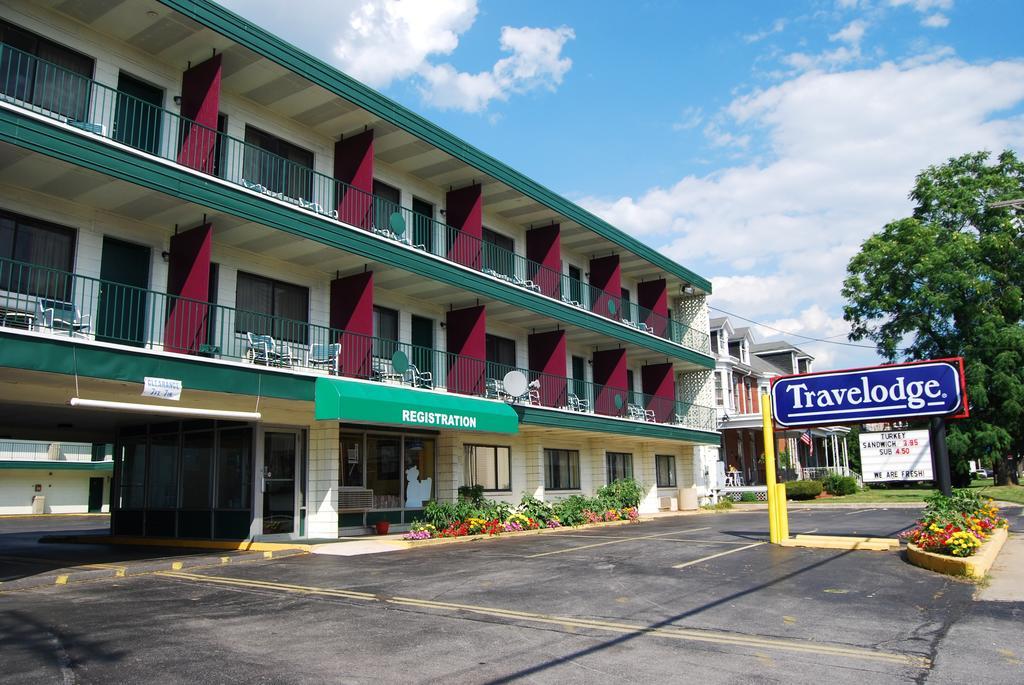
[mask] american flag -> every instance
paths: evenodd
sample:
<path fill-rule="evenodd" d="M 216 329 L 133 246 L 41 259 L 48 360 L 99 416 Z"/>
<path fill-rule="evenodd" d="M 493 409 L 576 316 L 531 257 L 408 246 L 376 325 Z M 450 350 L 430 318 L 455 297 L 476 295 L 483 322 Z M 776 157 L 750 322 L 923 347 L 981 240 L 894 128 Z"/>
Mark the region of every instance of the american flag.
<path fill-rule="evenodd" d="M 800 437 L 801 442 L 808 446 L 809 454 L 813 455 L 814 451 L 813 441 L 809 430 L 803 433 Z"/>

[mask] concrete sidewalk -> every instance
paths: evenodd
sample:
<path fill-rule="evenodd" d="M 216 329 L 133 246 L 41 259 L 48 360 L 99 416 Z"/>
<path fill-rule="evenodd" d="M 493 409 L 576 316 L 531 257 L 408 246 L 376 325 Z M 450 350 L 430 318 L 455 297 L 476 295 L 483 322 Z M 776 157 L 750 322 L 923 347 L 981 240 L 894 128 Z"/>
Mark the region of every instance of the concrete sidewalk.
<path fill-rule="evenodd" d="M 1011 533 L 1008 538 L 990 571 L 987 584 L 976 593 L 976 600 L 988 601 L 1024 602 L 1024 533 Z"/>

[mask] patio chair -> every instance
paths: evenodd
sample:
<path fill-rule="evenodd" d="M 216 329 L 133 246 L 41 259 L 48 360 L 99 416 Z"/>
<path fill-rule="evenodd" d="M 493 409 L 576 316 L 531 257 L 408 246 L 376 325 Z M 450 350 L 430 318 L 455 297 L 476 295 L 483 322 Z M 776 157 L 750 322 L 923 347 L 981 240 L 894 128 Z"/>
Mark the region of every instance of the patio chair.
<path fill-rule="evenodd" d="M 485 397 L 492 399 L 503 399 L 506 395 L 503 383 L 500 379 L 490 378 L 485 379 Z"/>
<path fill-rule="evenodd" d="M 583 413 L 586 413 L 590 411 L 590 401 L 586 399 L 582 399 L 574 393 L 568 393 L 568 406 L 570 410 Z"/>
<path fill-rule="evenodd" d="M 254 364 L 262 364 L 270 366 L 292 366 L 292 354 L 290 348 L 275 341 L 273 337 L 269 335 L 254 334 L 248 331 L 246 334 L 248 346 L 246 353 L 247 358 Z"/>
<path fill-rule="evenodd" d="M 433 388 L 432 372 L 421 372 L 414 364 L 410 364 L 408 368 L 402 376 L 403 382 L 417 388 Z"/>
<path fill-rule="evenodd" d="M 56 332 L 67 333 L 73 336 L 80 334 L 88 334 L 90 328 L 89 315 L 83 316 L 74 303 L 40 297 L 37 301 L 37 306 L 34 323 L 38 327 Z"/>
<path fill-rule="evenodd" d="M 371 376 L 371 380 L 382 382 L 401 382 L 403 377 L 402 374 L 396 373 L 391 365 L 390 360 L 380 357 L 374 356 L 372 360 Z"/>
<path fill-rule="evenodd" d="M 340 351 L 340 343 L 327 344 L 321 343 L 314 343 L 310 346 L 309 365 L 314 368 L 326 368 L 329 373 L 336 376 L 338 372 L 338 359 Z"/>

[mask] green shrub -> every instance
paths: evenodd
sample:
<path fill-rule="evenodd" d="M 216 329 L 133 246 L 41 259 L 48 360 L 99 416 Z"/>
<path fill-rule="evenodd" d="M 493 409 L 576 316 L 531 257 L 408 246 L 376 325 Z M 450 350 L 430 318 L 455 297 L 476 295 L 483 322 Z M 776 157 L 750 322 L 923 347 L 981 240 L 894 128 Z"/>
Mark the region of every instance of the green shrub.
<path fill-rule="evenodd" d="M 716 504 L 707 504 L 702 506 L 703 509 L 710 510 L 728 510 L 733 508 L 734 504 L 733 500 L 729 497 L 725 497 Z"/>
<path fill-rule="evenodd" d="M 474 506 L 478 507 L 482 506 L 484 499 L 483 495 L 485 486 L 477 484 L 472 486 L 466 485 L 458 487 L 458 496 L 460 500 L 465 500 L 471 502 Z"/>
<path fill-rule="evenodd" d="M 600 488 L 597 492 L 597 497 L 605 505 L 604 509 L 618 509 L 634 507 L 638 506 L 644 494 L 642 485 L 633 479 L 620 479 Z"/>
<path fill-rule="evenodd" d="M 757 497 L 755 492 L 744 491 L 740 495 L 740 502 L 750 503 L 757 501 Z"/>
<path fill-rule="evenodd" d="M 599 499 L 587 497 L 580 495 L 573 495 L 568 498 L 556 502 L 553 507 L 555 516 L 557 516 L 561 524 L 567 526 L 580 526 L 588 521 L 582 512 L 589 511 L 595 513 L 600 512 L 606 508 Z"/>
<path fill-rule="evenodd" d="M 824 491 L 832 495 L 839 496 L 849 495 L 856 493 L 858 488 L 856 479 L 851 476 L 845 476 L 835 473 L 831 473 L 821 480 Z"/>
<path fill-rule="evenodd" d="M 481 501 L 479 511 L 480 513 L 479 518 L 489 521 L 496 520 L 504 522 L 512 515 L 514 509 L 512 505 L 506 502 L 485 499 Z"/>
<path fill-rule="evenodd" d="M 797 500 L 806 500 L 813 499 L 823 492 L 822 482 L 817 481 L 794 481 L 785 483 L 786 489 L 786 495 L 788 499 Z"/>
<path fill-rule="evenodd" d="M 530 495 L 526 494 L 522 498 L 516 510 L 537 522 L 543 527 L 547 521 L 549 521 L 553 515 L 553 508 L 551 504 L 538 499 Z"/>

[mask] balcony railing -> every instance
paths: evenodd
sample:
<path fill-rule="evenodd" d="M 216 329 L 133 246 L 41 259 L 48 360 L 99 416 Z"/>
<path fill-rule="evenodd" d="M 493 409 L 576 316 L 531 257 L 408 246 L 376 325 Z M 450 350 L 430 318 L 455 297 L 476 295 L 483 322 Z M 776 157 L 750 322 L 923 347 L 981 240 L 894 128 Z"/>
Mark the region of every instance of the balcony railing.
<path fill-rule="evenodd" d="M 709 336 L 678 321 L 622 299 L 619 293 L 607 292 L 506 249 L 467 234 L 447 224 L 351 186 L 339 180 L 130 95 L 101 84 L 5 44 L 0 44 L 0 99 L 69 125 L 291 204 L 336 221 L 362 229 L 472 269 L 531 292 L 594 313 L 699 352 L 710 353 Z"/>
<path fill-rule="evenodd" d="M 92 445 L 79 443 L 67 443 L 21 440 L 0 440 L 0 461 L 46 461 L 69 462 L 91 462 L 96 461 L 93 457 Z M 102 460 L 109 463 L 109 459 Z"/>
<path fill-rule="evenodd" d="M 714 430 L 714 408 L 669 403 L 645 396 L 630 397 L 624 390 L 495 364 L 480 359 L 275 316 L 182 297 L 0 258 L 0 326 L 202 357 L 245 362 L 262 366 L 310 370 L 327 374 L 493 398 L 539 406 Z M 525 393 L 511 397 L 502 381 L 511 370 L 521 370 L 534 385 Z M 634 404 L 653 413 L 634 411 Z"/>

